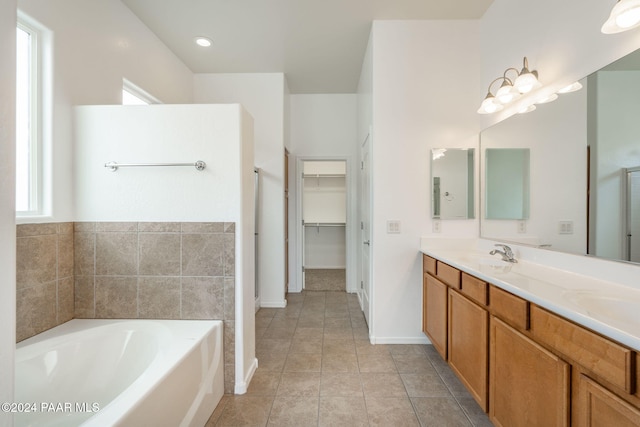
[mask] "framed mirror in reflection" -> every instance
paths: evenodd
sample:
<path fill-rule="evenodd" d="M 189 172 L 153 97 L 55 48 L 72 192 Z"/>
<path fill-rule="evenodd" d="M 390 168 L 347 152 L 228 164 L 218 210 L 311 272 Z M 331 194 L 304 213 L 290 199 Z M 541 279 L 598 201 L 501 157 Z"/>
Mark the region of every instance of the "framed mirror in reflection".
<path fill-rule="evenodd" d="M 488 149 L 503 148 L 528 148 L 530 152 L 530 197 L 529 218 L 496 220 L 485 214 L 481 219 L 481 237 L 539 246 L 570 253 L 585 254 L 616 260 L 640 262 L 640 174 L 634 176 L 634 171 L 640 170 L 640 61 L 640 53 L 635 52 L 581 80 L 582 90 L 562 95 L 553 103 L 540 105 L 531 113 L 513 116 L 480 133 L 482 154 Z M 495 202 L 490 198 L 491 186 L 487 178 L 493 165 L 481 162 L 485 169 L 480 175 L 483 212 L 489 214 Z"/>
<path fill-rule="evenodd" d="M 474 181 L 475 173 L 475 151 L 472 147 L 467 149 L 443 148 L 431 149 L 431 164 L 432 218 L 437 219 L 471 219 L 475 217 Z"/>
<path fill-rule="evenodd" d="M 507 219 L 524 220 L 529 217 L 529 148 L 486 148 L 485 153 L 485 194 L 486 198 L 485 209 L 485 219 Z"/>

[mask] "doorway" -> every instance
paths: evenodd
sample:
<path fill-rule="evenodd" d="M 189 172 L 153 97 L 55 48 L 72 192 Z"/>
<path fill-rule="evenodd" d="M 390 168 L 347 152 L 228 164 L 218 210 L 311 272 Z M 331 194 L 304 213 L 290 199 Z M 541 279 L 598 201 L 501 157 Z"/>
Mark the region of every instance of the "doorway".
<path fill-rule="evenodd" d="M 302 289 L 309 291 L 346 291 L 347 245 L 347 173 L 346 160 L 302 160 L 302 167 L 302 247 Z"/>
<path fill-rule="evenodd" d="M 631 168 L 625 169 L 626 197 L 626 222 L 625 245 L 625 253 L 627 261 L 640 262 L 640 167 Z"/>

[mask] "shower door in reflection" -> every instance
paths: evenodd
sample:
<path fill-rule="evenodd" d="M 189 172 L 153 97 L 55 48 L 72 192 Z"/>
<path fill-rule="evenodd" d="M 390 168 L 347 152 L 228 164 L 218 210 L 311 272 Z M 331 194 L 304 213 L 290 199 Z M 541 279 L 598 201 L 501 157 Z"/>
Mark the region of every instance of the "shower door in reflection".
<path fill-rule="evenodd" d="M 626 214 L 627 218 L 626 231 L 626 260 L 634 262 L 640 262 L 640 167 L 626 169 Z"/>

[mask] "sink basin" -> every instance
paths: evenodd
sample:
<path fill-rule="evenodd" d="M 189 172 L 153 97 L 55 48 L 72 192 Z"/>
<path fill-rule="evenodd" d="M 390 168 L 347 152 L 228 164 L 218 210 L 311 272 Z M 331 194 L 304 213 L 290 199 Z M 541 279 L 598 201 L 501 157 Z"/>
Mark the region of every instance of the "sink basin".
<path fill-rule="evenodd" d="M 568 292 L 563 296 L 575 305 L 585 310 L 588 315 L 594 318 L 605 322 L 620 323 L 628 325 L 640 324 L 640 319 L 638 315 L 640 308 L 640 296 L 621 297 L 606 295 L 596 292 L 582 291 L 584 292 Z"/>
<path fill-rule="evenodd" d="M 502 273 L 506 273 L 510 272 L 514 264 L 503 261 L 499 258 L 497 258 L 486 256 L 478 256 L 470 255 L 466 257 L 465 261 L 475 266 L 481 271 L 490 274 Z"/>

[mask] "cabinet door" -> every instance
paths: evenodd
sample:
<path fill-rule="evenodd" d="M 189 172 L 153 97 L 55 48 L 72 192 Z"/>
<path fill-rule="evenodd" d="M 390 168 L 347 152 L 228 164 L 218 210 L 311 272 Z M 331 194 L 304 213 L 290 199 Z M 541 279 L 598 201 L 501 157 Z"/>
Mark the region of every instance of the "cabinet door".
<path fill-rule="evenodd" d="M 424 284 L 423 304 L 424 310 L 423 317 L 424 331 L 428 336 L 436 349 L 445 360 L 447 360 L 447 293 L 448 289 L 446 285 L 431 276 L 427 275 Z"/>
<path fill-rule="evenodd" d="M 588 427 L 608 427 L 612 426 L 621 427 L 636 427 L 640 425 L 640 410 L 620 398 L 591 379 L 583 375 L 580 375 L 577 400 L 573 402 L 574 407 L 578 408 L 576 415 L 577 419 L 576 425 Z"/>
<path fill-rule="evenodd" d="M 570 368 L 568 364 L 503 322 L 492 316 L 490 322 L 490 391 L 489 414 L 494 425 L 505 427 L 536 427 L 569 426 Z"/>
<path fill-rule="evenodd" d="M 456 373 L 483 410 L 487 412 L 488 400 L 488 354 L 489 316 L 487 311 L 455 291 L 449 291 L 449 343 L 448 354 L 450 367 Z"/>

